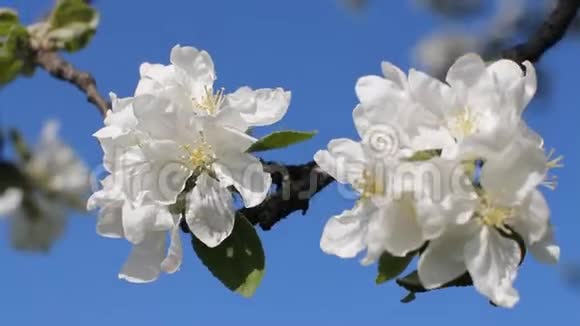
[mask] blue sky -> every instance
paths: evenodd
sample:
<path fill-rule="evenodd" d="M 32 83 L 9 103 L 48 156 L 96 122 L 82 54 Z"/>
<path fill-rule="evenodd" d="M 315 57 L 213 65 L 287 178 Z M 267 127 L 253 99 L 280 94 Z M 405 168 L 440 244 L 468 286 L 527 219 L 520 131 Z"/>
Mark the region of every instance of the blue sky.
<path fill-rule="evenodd" d="M 223 325 L 239 322 L 255 325 L 293 325 L 298 322 L 346 325 L 363 322 L 391 325 L 450 324 L 488 325 L 541 324 L 578 324 L 580 320 L 580 293 L 562 281 L 560 268 L 538 265 L 530 259 L 526 261 L 516 282 L 523 299 L 514 311 L 493 308 L 472 289 L 456 289 L 422 295 L 409 306 L 398 303 L 406 293 L 393 284 L 375 286 L 376 267 L 361 267 L 356 260 L 343 260 L 323 254 L 319 248 L 319 238 L 326 219 L 353 204 L 341 198 L 334 186 L 316 196 L 306 216 L 295 215 L 279 224 L 270 232 L 261 232 L 267 256 L 267 271 L 261 287 L 252 299 L 247 300 L 231 293 L 208 273 L 188 246 L 181 272 L 146 285 L 133 285 L 117 279 L 117 273 L 130 248 L 125 241 L 100 238 L 95 232 L 95 215 L 73 216 L 66 234 L 47 256 L 16 253 L 9 248 L 6 224 L 0 223 L 0 325 L 36 325 L 40 323 L 63 325 L 147 325 L 204 324 Z M 357 78 L 363 75 L 380 73 L 380 60 L 388 60 L 407 70 L 410 66 L 410 50 L 417 40 L 440 25 L 442 20 L 414 8 L 409 1 L 373 1 L 366 12 L 357 15 L 347 11 L 334 0 L 261 1 L 257 0 L 233 1 L 222 0 L 202 1 L 102 1 L 96 3 L 103 17 L 98 33 L 88 48 L 69 57 L 73 64 L 93 72 L 102 93 L 113 91 L 121 96 L 131 96 L 137 81 L 139 64 L 145 61 L 167 63 L 170 49 L 176 44 L 191 45 L 210 51 L 216 64 L 219 85 L 231 90 L 244 85 L 255 87 L 283 87 L 293 92 L 291 108 L 283 121 L 259 133 L 286 128 L 320 131 L 316 139 L 287 150 L 268 153 L 267 158 L 290 163 L 306 162 L 333 137 L 356 137 L 350 114 L 356 102 L 353 88 Z M 580 224 L 577 208 L 580 173 L 574 168 L 580 164 L 578 127 L 580 104 L 578 99 L 577 54 L 580 50 L 579 42 L 565 42 L 547 54 L 541 65 L 552 73 L 550 97 L 536 99 L 526 115 L 529 123 L 545 137 L 546 143 L 565 156 L 566 168 L 559 171 L 560 185 L 556 192 L 547 192 L 564 263 L 580 261 L 578 233 Z M 93 169 L 99 166 L 101 151 L 91 134 L 101 126 L 100 117 L 78 90 L 38 71 L 32 79 L 21 79 L 0 90 L 0 121 L 3 126 L 17 127 L 31 140 L 35 139 L 42 124 L 47 118 L 58 118 L 62 125 L 62 135 L 80 154 Z M 1 6 L 17 7 L 24 21 L 29 23 L 44 13 L 53 1 L 4 0 Z"/>

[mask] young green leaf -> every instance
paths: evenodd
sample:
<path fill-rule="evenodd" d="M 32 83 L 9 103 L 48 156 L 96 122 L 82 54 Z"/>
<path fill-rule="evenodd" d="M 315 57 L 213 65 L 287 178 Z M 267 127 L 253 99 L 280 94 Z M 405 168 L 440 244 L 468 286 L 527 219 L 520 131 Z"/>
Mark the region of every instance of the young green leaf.
<path fill-rule="evenodd" d="M 50 31 L 47 36 L 50 40 L 54 42 L 57 48 L 65 49 L 66 51 L 73 52 L 80 50 L 86 46 L 94 34 L 99 21 L 99 16 L 98 12 L 84 1 L 80 0 L 60 0 L 51 15 L 49 21 L 50 27 Z"/>
<path fill-rule="evenodd" d="M 17 12 L 9 8 L 0 8 L 0 23 L 13 24 L 18 24 L 19 20 Z"/>
<path fill-rule="evenodd" d="M 31 64 L 27 64 L 26 59 L 27 48 L 29 37 L 27 30 L 20 23 L 16 12 L 9 9 L 0 9 L 0 86 L 9 82 L 16 78 L 19 74 L 30 69 Z"/>
<path fill-rule="evenodd" d="M 396 257 L 385 251 L 381 256 L 378 263 L 378 274 L 376 278 L 376 284 L 381 284 L 385 282 L 389 281 L 395 278 L 403 272 L 410 263 L 415 254 L 410 254 L 404 257 Z"/>
<path fill-rule="evenodd" d="M 249 148 L 246 152 L 254 152 L 265 151 L 275 149 L 284 148 L 297 143 L 303 142 L 312 138 L 317 132 L 315 131 L 308 132 L 300 131 L 288 130 L 282 131 L 274 132 L 260 139 Z"/>
<path fill-rule="evenodd" d="M 265 258 L 264 253 L 260 239 L 253 226 L 242 215 L 238 214 L 235 221 L 234 228 L 231 235 L 215 248 L 208 247 L 192 235 L 192 244 L 195 251 L 198 256 L 203 263 L 217 279 L 218 279 L 229 289 L 236 292 L 245 297 L 252 297 L 260 283 L 265 271 Z"/>

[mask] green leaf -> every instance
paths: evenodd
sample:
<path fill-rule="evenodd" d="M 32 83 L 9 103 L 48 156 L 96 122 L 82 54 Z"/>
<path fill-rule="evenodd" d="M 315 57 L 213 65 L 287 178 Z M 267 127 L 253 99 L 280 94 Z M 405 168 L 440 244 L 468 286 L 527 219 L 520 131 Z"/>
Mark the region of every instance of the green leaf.
<path fill-rule="evenodd" d="M 0 86 L 9 82 L 16 78 L 19 74 L 29 70 L 31 64 L 27 64 L 29 35 L 25 27 L 20 24 L 16 12 L 9 9 L 0 9 Z"/>
<path fill-rule="evenodd" d="M 57 48 L 63 49 L 70 52 L 74 52 L 83 48 L 88 44 L 95 32 L 99 22 L 99 15 L 97 11 L 82 0 L 60 0 L 51 15 L 49 21 L 50 27 L 50 31 L 47 36 L 55 44 Z"/>
<path fill-rule="evenodd" d="M 378 263 L 378 274 L 376 278 L 376 284 L 381 284 L 385 282 L 389 281 L 395 278 L 403 272 L 407 267 L 410 263 L 415 254 L 410 254 L 404 257 L 396 257 L 385 251 L 381 256 Z"/>
<path fill-rule="evenodd" d="M 192 234 L 192 241 L 193 249 L 204 264 L 216 278 L 220 280 L 227 288 L 240 294 L 245 297 L 252 297 L 260 283 L 265 271 L 265 258 L 264 253 L 260 239 L 253 226 L 242 215 L 237 214 L 234 228 L 231 235 L 218 246 L 214 248 L 209 248 Z"/>
<path fill-rule="evenodd" d="M 0 8 L 0 23 L 4 23 L 8 24 L 9 23 L 14 24 L 18 24 L 19 20 L 17 12 L 12 9 L 8 8 Z"/>
<path fill-rule="evenodd" d="M 255 152 L 271 150 L 273 149 L 284 148 L 297 143 L 303 142 L 312 138 L 317 132 L 315 131 L 308 132 L 289 130 L 274 132 L 260 139 L 249 148 L 246 152 Z"/>

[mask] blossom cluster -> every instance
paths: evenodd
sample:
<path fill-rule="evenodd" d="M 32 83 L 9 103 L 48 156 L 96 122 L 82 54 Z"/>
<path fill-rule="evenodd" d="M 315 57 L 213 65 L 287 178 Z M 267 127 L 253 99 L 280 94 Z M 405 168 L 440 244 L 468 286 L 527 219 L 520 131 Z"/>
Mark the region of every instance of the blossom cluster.
<path fill-rule="evenodd" d="M 559 260 L 559 247 L 554 243 L 553 232 L 549 219 L 549 208 L 539 186 L 544 185 L 552 189 L 555 185 L 550 169 L 561 166 L 561 157 L 552 158 L 553 152 L 545 150 L 542 138 L 527 126 L 522 117 L 522 113 L 535 94 L 537 86 L 535 68 L 528 62 L 523 63 L 524 70 L 514 61 L 501 60 L 487 64 L 476 54 L 468 54 L 459 58 L 449 70 L 444 82 L 413 69 L 407 74 L 388 62 L 382 62 L 382 76 L 364 76 L 355 85 L 359 103 L 353 111 L 354 123 L 361 140 L 335 139 L 314 156 L 317 164 L 342 184 L 350 185 L 360 196 L 353 208 L 331 218 L 325 226 L 320 244 L 323 251 L 344 258 L 352 258 L 366 250 L 366 254 L 361 263 L 372 264 L 385 252 L 396 257 L 419 256 L 417 269 L 421 284 L 427 289 L 436 289 L 468 273 L 476 289 L 497 306 L 512 307 L 519 301 L 519 295 L 513 284 L 526 251 L 530 253 L 540 262 L 555 263 Z"/>
<path fill-rule="evenodd" d="M 74 209 L 83 211 L 86 199 L 90 189 L 88 167 L 81 161 L 73 150 L 58 137 L 59 126 L 57 122 L 51 120 L 44 125 L 38 144 L 32 149 L 28 149 L 21 138 L 17 140 L 21 152 L 20 159 L 10 172 L 10 176 L 1 181 L 10 185 L 0 195 L 0 217 L 8 217 L 11 225 L 11 244 L 17 249 L 22 250 L 47 252 L 62 233 L 66 226 L 66 218 L 69 210 Z"/>
<path fill-rule="evenodd" d="M 133 282 L 147 282 L 155 280 L 161 272 L 172 273 L 179 269 L 182 259 L 180 225 L 187 225 L 192 234 L 208 247 L 216 247 L 231 234 L 234 225 L 236 210 L 234 194 L 240 195 L 243 206 L 252 207 L 262 203 L 271 188 L 271 176 L 263 171 L 261 162 L 246 151 L 257 140 L 248 134 L 250 128 L 273 124 L 282 118 L 289 106 L 290 94 L 282 89 L 253 89 L 243 86 L 231 94 L 214 87 L 216 76 L 212 59 L 208 53 L 191 47 L 175 46 L 171 52 L 169 65 L 143 63 L 140 68 L 140 78 L 133 97 L 119 98 L 112 94 L 112 109 L 106 117 L 104 127 L 95 133 L 104 151 L 104 166 L 109 174 L 102 182 L 102 189 L 94 193 L 88 201 L 88 209 L 100 208 L 97 229 L 101 236 L 127 239 L 133 246 L 133 250 L 118 277 Z M 166 234 L 170 233 L 170 244 L 167 249 Z"/>

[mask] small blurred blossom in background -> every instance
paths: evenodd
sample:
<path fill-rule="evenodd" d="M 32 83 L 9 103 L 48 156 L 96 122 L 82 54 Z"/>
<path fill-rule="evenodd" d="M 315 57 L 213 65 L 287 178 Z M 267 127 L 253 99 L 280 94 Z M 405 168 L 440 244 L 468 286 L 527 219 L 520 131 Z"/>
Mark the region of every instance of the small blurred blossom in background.
<path fill-rule="evenodd" d="M 84 211 L 84 205 L 90 189 L 89 176 L 89 170 L 68 145 L 62 142 L 58 136 L 59 125 L 54 121 L 48 121 L 43 129 L 38 143 L 32 151 L 28 151 L 19 135 L 14 136 L 15 148 L 20 159 L 11 169 L 13 178 L 18 179 L 0 194 L 0 217 L 7 217 L 11 225 L 10 230 L 11 242 L 14 248 L 21 250 L 46 252 L 61 235 L 66 225 L 67 216 L 71 210 Z M 5 161 L 2 166 L 10 166 Z"/>
<path fill-rule="evenodd" d="M 433 75 L 440 78 L 445 76 L 444 75 L 456 59 L 466 53 L 475 52 L 480 53 L 483 46 L 476 37 L 458 30 L 450 30 L 448 31 L 440 31 L 426 37 L 418 42 L 413 54 L 413 60 L 420 66 L 426 69 Z"/>

